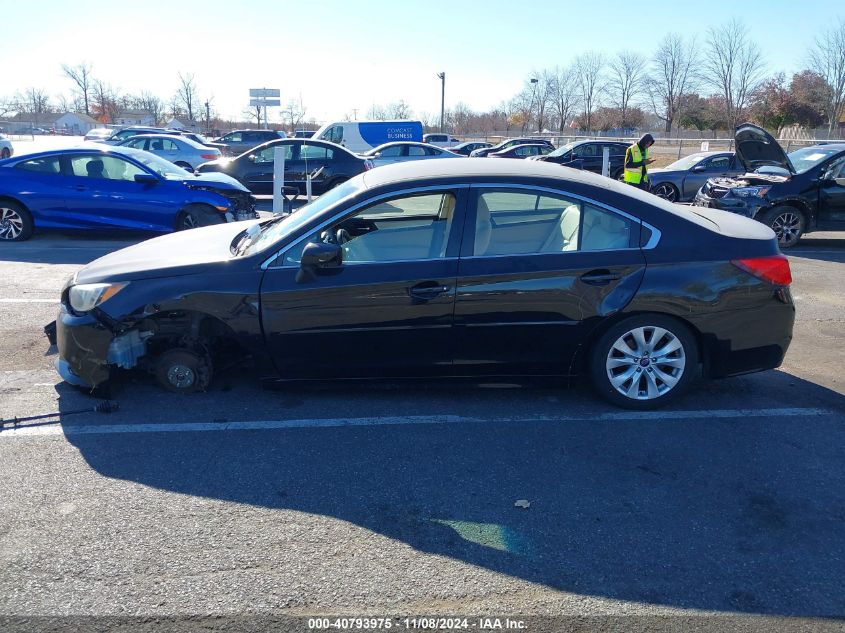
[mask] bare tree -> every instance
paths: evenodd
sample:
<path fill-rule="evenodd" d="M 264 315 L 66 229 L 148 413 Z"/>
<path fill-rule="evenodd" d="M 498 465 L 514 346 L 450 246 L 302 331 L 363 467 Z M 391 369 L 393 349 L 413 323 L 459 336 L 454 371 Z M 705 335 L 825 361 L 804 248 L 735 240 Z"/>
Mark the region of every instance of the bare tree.
<path fill-rule="evenodd" d="M 367 113 L 367 118 L 373 120 L 385 120 L 389 118 L 385 109 L 385 108 L 374 103 Z"/>
<path fill-rule="evenodd" d="M 195 121 L 195 110 L 198 99 L 197 90 L 193 74 L 189 73 L 183 76 L 181 72 L 178 74 L 180 83 L 175 96 L 175 100 L 187 115 L 189 121 Z"/>
<path fill-rule="evenodd" d="M 91 93 L 90 102 L 94 118 L 104 123 L 108 123 L 112 122 L 119 116 L 121 109 L 119 104 L 117 92 L 111 85 L 99 80 L 93 80 L 91 88 Z"/>
<path fill-rule="evenodd" d="M 548 70 L 543 70 L 542 72 L 534 73 L 532 78 L 537 81 L 533 83 L 534 91 L 534 97 L 533 101 L 536 114 L 534 118 L 536 122 L 537 132 L 542 133 L 543 129 L 547 127 L 549 115 L 549 111 L 552 107 L 555 75 Z"/>
<path fill-rule="evenodd" d="M 828 134 L 832 136 L 845 111 L 845 19 L 840 19 L 839 24 L 819 35 L 810 53 L 810 60 L 812 68 L 825 79 L 829 89 L 825 106 L 825 112 L 828 122 Z"/>
<path fill-rule="evenodd" d="M 652 60 L 652 73 L 647 82 L 647 88 L 653 111 L 665 124 L 665 134 L 670 135 L 673 125 L 680 115 L 684 96 L 697 88 L 698 75 L 695 71 L 695 65 L 698 59 L 698 52 L 694 38 L 686 44 L 680 34 L 669 33 L 661 41 Z"/>
<path fill-rule="evenodd" d="M 242 111 L 242 115 L 246 117 L 249 120 L 255 119 L 258 128 L 260 127 L 263 113 L 263 110 L 261 106 L 255 105 L 257 106 L 250 106 L 246 108 Z"/>
<path fill-rule="evenodd" d="M 600 98 L 605 88 L 604 81 L 604 72 L 605 63 L 603 54 L 591 51 L 580 55 L 575 59 L 575 67 L 581 94 L 581 99 L 584 110 L 586 127 L 588 131 L 592 129 L 592 116 L 594 111 L 598 106 Z"/>
<path fill-rule="evenodd" d="M 290 99 L 282 110 L 281 115 L 282 121 L 288 126 L 290 131 L 292 132 L 300 125 L 304 118 L 306 113 L 306 109 L 302 101 L 301 94 L 299 99 Z"/>
<path fill-rule="evenodd" d="M 625 128 L 629 127 L 628 113 L 631 106 L 644 89 L 646 62 L 645 58 L 639 54 L 629 51 L 620 51 L 609 63 L 609 78 L 607 88 L 613 106 L 619 109 L 621 116 L 621 127 Z"/>
<path fill-rule="evenodd" d="M 14 112 L 16 112 L 20 109 L 18 100 L 12 97 L 2 97 L 0 100 L 0 118 L 4 118 Z"/>
<path fill-rule="evenodd" d="M 164 122 L 164 117 L 165 105 L 161 98 L 145 90 L 133 100 L 134 106 L 142 110 L 149 112 L 156 125 Z"/>
<path fill-rule="evenodd" d="M 571 66 L 566 68 L 556 67 L 552 72 L 550 102 L 558 124 L 558 130 L 563 132 L 568 120 L 576 113 L 575 111 L 579 104 L 579 92 L 578 75 Z"/>
<path fill-rule="evenodd" d="M 15 97 L 16 104 L 15 109 L 32 117 L 32 122 L 36 127 L 39 123 L 39 116 L 51 111 L 49 100 L 49 96 L 45 90 L 37 88 L 32 87 L 25 89 L 24 93 L 17 93 Z"/>
<path fill-rule="evenodd" d="M 90 116 L 91 113 L 89 97 L 91 93 L 93 82 L 91 74 L 91 64 L 83 62 L 75 66 L 70 66 L 62 63 L 62 70 L 64 74 L 76 84 L 81 99 L 85 114 Z"/>
<path fill-rule="evenodd" d="M 71 105 L 72 105 L 68 98 L 65 94 L 61 93 L 55 96 L 56 107 L 58 112 L 69 112 L 72 110 Z"/>
<path fill-rule="evenodd" d="M 404 100 L 400 100 L 389 104 L 386 108 L 386 118 L 391 119 L 409 119 L 412 115 L 412 111 L 409 105 Z"/>
<path fill-rule="evenodd" d="M 735 19 L 719 27 L 710 29 L 707 53 L 704 60 L 704 77 L 707 82 L 719 91 L 720 96 L 724 97 L 726 119 L 731 130 L 738 125 L 749 102 L 751 95 L 760 84 L 763 78 L 764 64 L 759 47 L 749 39 L 747 28 L 739 21 Z"/>

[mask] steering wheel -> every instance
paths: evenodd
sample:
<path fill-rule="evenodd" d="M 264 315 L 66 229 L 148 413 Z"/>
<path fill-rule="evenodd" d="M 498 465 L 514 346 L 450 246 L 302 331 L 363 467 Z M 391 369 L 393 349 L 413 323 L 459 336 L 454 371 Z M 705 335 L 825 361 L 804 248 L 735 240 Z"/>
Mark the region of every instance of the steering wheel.
<path fill-rule="evenodd" d="M 320 240 L 324 243 L 331 244 L 338 244 L 337 236 L 332 230 L 326 230 L 321 232 L 320 236 Z"/>

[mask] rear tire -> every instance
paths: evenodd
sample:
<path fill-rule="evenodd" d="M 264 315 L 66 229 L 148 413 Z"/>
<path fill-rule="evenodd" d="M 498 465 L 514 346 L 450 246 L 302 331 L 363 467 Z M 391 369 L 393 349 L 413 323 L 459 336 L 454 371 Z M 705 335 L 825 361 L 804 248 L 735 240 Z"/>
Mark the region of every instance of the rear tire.
<path fill-rule="evenodd" d="M 806 228 L 806 219 L 803 212 L 793 207 L 784 205 L 776 207 L 766 212 L 759 220 L 774 231 L 777 237 L 780 248 L 789 248 L 795 246 L 800 240 Z"/>
<path fill-rule="evenodd" d="M 205 391 L 210 383 L 212 375 L 212 367 L 209 359 L 191 350 L 183 348 L 174 348 L 163 353 L 158 359 L 155 369 L 155 376 L 158 383 L 162 388 L 174 393 L 191 393 L 199 391 Z"/>
<path fill-rule="evenodd" d="M 200 204 L 192 204 L 185 207 L 179 214 L 176 221 L 175 228 L 177 231 L 190 229 L 224 223 L 227 220 L 223 214 L 206 205 Z"/>
<path fill-rule="evenodd" d="M 176 162 L 175 164 L 180 167 L 193 174 L 194 172 L 194 168 L 189 164 L 185 162 Z"/>
<path fill-rule="evenodd" d="M 9 149 L 4 147 L 0 153 L 0 159 L 6 159 L 10 157 L 11 153 Z"/>
<path fill-rule="evenodd" d="M 16 203 L 8 201 L 0 201 L 0 241 L 24 241 L 30 238 L 34 231 L 34 224 L 32 216 L 29 211 L 22 206 Z"/>
<path fill-rule="evenodd" d="M 618 169 L 612 173 L 611 176 L 612 179 L 618 181 L 622 181 L 623 179 L 624 170 L 622 169 Z"/>
<path fill-rule="evenodd" d="M 590 375 L 593 386 L 598 394 L 616 406 L 629 409 L 648 410 L 663 406 L 683 393 L 698 374 L 699 362 L 697 343 L 693 334 L 685 325 L 673 318 L 655 314 L 646 314 L 628 318 L 610 328 L 593 346 L 590 362 Z"/>

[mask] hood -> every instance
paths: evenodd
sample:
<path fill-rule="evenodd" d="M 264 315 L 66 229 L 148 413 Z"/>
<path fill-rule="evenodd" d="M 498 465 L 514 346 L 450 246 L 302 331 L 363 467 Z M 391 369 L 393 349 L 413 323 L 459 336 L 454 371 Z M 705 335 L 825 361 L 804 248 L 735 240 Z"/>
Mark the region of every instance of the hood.
<path fill-rule="evenodd" d="M 735 152 L 738 159 L 748 174 L 764 166 L 771 166 L 778 167 L 792 174 L 797 173 L 783 149 L 775 139 L 763 129 L 750 123 L 746 123 L 737 127 L 735 134 Z"/>
<path fill-rule="evenodd" d="M 237 235 L 259 220 L 229 223 L 182 231 L 151 239 L 111 253 L 93 261 L 78 272 L 75 283 L 97 283 L 107 281 L 133 280 L 159 277 L 185 275 L 195 273 L 201 268 L 210 264 L 226 262 L 232 259 L 230 248 L 232 242 Z"/>
<path fill-rule="evenodd" d="M 241 183 L 233 177 L 221 172 L 215 171 L 210 171 L 193 175 L 181 180 L 186 186 L 191 187 L 211 188 L 228 191 L 236 191 L 249 193 L 249 190 Z"/>

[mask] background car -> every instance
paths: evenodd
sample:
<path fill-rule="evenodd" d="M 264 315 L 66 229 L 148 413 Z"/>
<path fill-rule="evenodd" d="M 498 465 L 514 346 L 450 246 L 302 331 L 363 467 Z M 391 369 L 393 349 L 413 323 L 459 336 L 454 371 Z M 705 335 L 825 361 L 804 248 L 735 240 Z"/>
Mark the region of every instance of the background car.
<path fill-rule="evenodd" d="M 474 150 L 470 153 L 470 157 L 485 157 L 491 153 L 512 147 L 517 145 L 538 143 L 547 145 L 554 149 L 554 145 L 549 141 L 541 139 L 536 139 L 528 137 L 520 137 L 506 140 L 486 148 L 481 148 Z"/>
<path fill-rule="evenodd" d="M 222 154 L 220 150 L 203 145 L 192 140 L 186 136 L 182 136 L 158 134 L 148 135 L 132 136 L 118 144 L 118 146 L 147 151 L 161 157 L 190 172 L 194 171 L 195 167 L 205 162 L 221 158 Z"/>
<path fill-rule="evenodd" d="M 531 159 L 558 164 L 564 166 L 600 174 L 602 173 L 604 148 L 609 148 L 609 176 L 615 180 L 621 179 L 624 168 L 624 158 L 628 143 L 592 140 L 584 140 L 570 143 L 562 146 L 546 155 Z"/>
<path fill-rule="evenodd" d="M 382 145 L 362 154 L 362 156 L 372 161 L 375 166 L 417 160 L 440 158 L 456 158 L 460 156 L 447 150 L 426 143 L 408 142 L 391 142 Z"/>
<path fill-rule="evenodd" d="M 4 135 L 0 134 L 0 160 L 5 159 L 11 157 L 14 153 L 14 148 L 11 141 L 7 138 Z"/>
<path fill-rule="evenodd" d="M 260 130 L 235 130 L 213 140 L 214 146 L 219 148 L 227 156 L 237 156 L 249 151 L 258 146 L 264 143 L 286 137 L 286 133 L 282 131 L 266 130 Z"/>
<path fill-rule="evenodd" d="M 461 140 L 448 134 L 436 133 L 424 134 L 423 137 L 422 142 L 433 145 L 440 147 L 450 148 L 461 143 Z"/>
<path fill-rule="evenodd" d="M 553 151 L 553 148 L 546 144 L 531 143 L 527 144 L 517 145 L 488 154 L 488 157 L 503 158 L 525 159 L 530 157 L 543 156 Z"/>
<path fill-rule="evenodd" d="M 295 130 L 293 137 L 296 138 L 312 138 L 316 130 Z"/>
<path fill-rule="evenodd" d="M 484 149 L 492 147 L 492 144 L 488 142 L 471 141 L 461 143 L 453 147 L 449 148 L 449 151 L 466 156 L 469 156 L 471 152 L 477 149 Z"/>
<path fill-rule="evenodd" d="M 84 140 L 89 141 L 102 142 L 111 137 L 115 132 L 115 130 L 111 128 L 93 128 L 84 135 Z"/>
<path fill-rule="evenodd" d="M 103 142 L 110 145 L 116 145 L 129 138 L 141 134 L 165 134 L 169 133 L 169 130 L 165 128 L 146 126 L 130 126 L 116 131 L 112 130 L 112 135 L 106 138 Z"/>
<path fill-rule="evenodd" d="M 700 152 L 680 159 L 663 168 L 650 168 L 648 172 L 652 193 L 671 202 L 687 202 L 692 200 L 700 188 L 704 185 L 708 178 L 733 176 L 741 174 L 745 171 L 737 162 L 733 152 Z"/>
<path fill-rule="evenodd" d="M 167 235 L 105 256 L 79 271 L 63 293 L 57 326 L 60 375 L 91 389 L 109 378 L 115 363 L 109 360 L 109 348 L 121 348 L 147 331 L 129 363 L 153 371 L 162 387 L 177 392 L 205 390 L 219 360 L 231 363 L 233 348 L 251 355 L 264 376 L 273 371 L 280 378 L 376 378 L 587 374 L 599 394 L 617 406 L 647 410 L 670 402 L 696 381 L 701 371 L 716 378 L 779 366 L 791 341 L 795 310 L 789 290 L 791 271 L 771 232 L 753 222 L 701 209 L 695 213 L 619 182 L 550 165 L 494 161 L 426 161 L 377 168 L 276 222 L 205 228 L 198 235 Z M 166 304 L 167 310 L 139 315 L 139 305 Z"/>
<path fill-rule="evenodd" d="M 198 177 L 150 153 L 128 148 L 91 148 L 68 149 L 24 155 L 0 162 L 0 241 L 20 241 L 28 239 L 35 229 L 110 229 L 167 232 L 230 221 L 256 218 L 254 199 L 240 183 L 221 174 L 214 174 Z"/>
<path fill-rule="evenodd" d="M 318 195 L 363 172 L 373 166 L 369 160 L 354 154 L 335 144 L 314 139 L 279 139 L 262 145 L 235 158 L 225 158 L 200 165 L 196 173 L 222 172 L 235 178 L 255 194 L 272 194 L 276 147 L 282 147 L 285 152 L 285 185 L 296 187 L 304 194 L 306 190 L 306 174 L 312 174 L 312 192 Z"/>
<path fill-rule="evenodd" d="M 797 244 L 803 234 L 816 230 L 845 231 L 845 143 L 825 143 L 799 149 L 787 155 L 775 139 L 760 127 L 745 123 L 737 128 L 735 135 L 735 154 L 745 173 L 738 176 L 709 179 L 695 197 L 694 205 L 725 210 L 758 220 L 774 231 L 782 248 L 788 248 Z"/>

